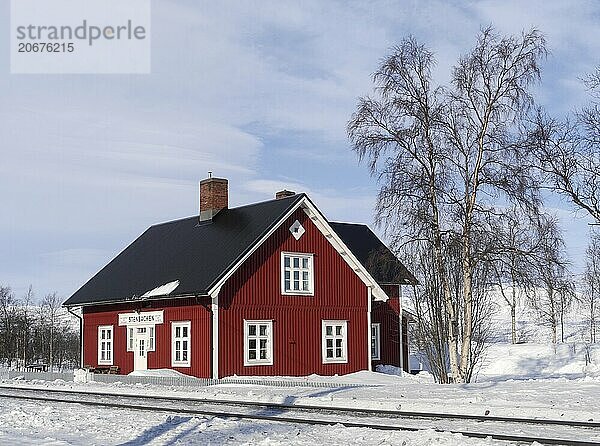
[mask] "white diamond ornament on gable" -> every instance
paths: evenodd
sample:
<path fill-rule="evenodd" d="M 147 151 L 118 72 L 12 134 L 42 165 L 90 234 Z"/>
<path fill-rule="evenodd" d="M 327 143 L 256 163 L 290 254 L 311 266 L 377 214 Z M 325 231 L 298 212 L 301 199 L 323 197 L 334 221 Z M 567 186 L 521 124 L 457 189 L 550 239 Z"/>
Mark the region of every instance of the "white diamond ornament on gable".
<path fill-rule="evenodd" d="M 304 228 L 298 220 L 296 220 L 291 226 L 289 229 L 292 234 L 296 240 L 299 240 L 304 233 L 306 232 Z"/>

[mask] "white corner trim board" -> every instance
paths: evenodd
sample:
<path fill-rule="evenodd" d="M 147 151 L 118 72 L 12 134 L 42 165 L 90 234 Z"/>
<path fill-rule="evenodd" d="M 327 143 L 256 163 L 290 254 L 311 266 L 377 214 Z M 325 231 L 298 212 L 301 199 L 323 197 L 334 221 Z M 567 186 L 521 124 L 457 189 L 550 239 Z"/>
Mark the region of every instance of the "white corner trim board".
<path fill-rule="evenodd" d="M 212 355 L 211 359 L 212 365 L 212 379 L 219 379 L 219 294 L 221 289 L 221 285 L 210 293 L 211 301 L 212 329 L 211 328 L 212 344 Z"/>

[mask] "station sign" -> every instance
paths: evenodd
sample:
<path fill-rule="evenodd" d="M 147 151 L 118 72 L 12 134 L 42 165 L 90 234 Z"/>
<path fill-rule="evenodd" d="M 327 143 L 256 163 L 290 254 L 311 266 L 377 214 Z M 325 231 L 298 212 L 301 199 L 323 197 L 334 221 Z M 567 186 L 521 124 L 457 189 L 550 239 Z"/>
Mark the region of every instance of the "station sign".
<path fill-rule="evenodd" d="M 148 325 L 163 324 L 163 310 L 159 311 L 155 311 L 127 313 L 118 315 L 118 326 L 131 326 Z"/>

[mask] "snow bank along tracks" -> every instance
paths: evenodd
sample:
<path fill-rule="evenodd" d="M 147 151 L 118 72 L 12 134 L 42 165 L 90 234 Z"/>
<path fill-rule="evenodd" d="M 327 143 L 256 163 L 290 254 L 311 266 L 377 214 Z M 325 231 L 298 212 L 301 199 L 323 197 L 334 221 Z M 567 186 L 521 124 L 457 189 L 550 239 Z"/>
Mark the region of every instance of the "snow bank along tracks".
<path fill-rule="evenodd" d="M 414 431 L 424 429 L 456 433 L 475 438 L 491 438 L 519 443 L 564 444 L 579 446 L 600 445 L 600 421 L 572 421 L 452 414 L 414 412 L 394 410 L 360 409 L 259 402 L 220 401 L 170 396 L 154 396 L 74 391 L 54 389 L 35 389 L 0 386 L 0 399 L 7 398 L 74 404 L 159 412 L 167 412 L 192 415 L 205 415 L 218 417 L 319 425 L 341 424 L 347 427 L 364 427 L 382 430 L 399 430 Z"/>

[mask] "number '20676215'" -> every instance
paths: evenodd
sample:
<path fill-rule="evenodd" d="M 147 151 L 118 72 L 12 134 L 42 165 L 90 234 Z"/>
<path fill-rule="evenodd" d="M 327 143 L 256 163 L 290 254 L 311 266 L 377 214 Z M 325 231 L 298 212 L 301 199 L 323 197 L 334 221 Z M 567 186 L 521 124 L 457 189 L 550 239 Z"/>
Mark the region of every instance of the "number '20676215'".
<path fill-rule="evenodd" d="M 71 53 L 75 51 L 74 43 L 57 43 L 59 42 L 54 43 L 42 42 L 38 43 L 24 42 L 20 42 L 18 45 L 18 52 L 28 52 L 39 53 L 46 52 L 50 53 L 55 52 L 67 52 Z"/>

